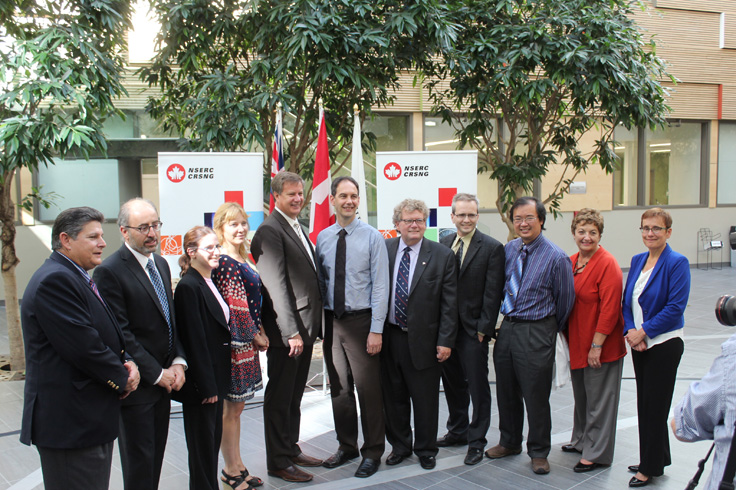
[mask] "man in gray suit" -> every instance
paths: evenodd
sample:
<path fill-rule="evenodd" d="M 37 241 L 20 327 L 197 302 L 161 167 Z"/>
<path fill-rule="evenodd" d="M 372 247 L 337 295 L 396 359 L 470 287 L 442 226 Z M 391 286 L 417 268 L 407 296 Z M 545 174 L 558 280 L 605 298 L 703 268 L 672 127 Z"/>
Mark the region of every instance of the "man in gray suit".
<path fill-rule="evenodd" d="M 459 329 L 454 351 L 442 368 L 442 379 L 448 407 L 447 434 L 437 441 L 439 447 L 468 444 L 468 449 L 464 464 L 473 465 L 482 461 L 486 441 L 486 434 L 490 426 L 491 394 L 488 378 L 489 340 L 495 337 L 495 327 L 502 297 L 505 273 L 505 257 L 503 244 L 477 230 L 478 214 L 478 201 L 475 195 L 460 193 L 453 197 L 451 218 L 458 232 L 441 238 L 441 243 L 451 248 L 455 255 L 458 273 L 458 293 Z M 472 419 L 467 415 L 471 399 L 473 404 Z"/>
<path fill-rule="evenodd" d="M 323 308 L 317 273 L 314 250 L 297 218 L 304 204 L 303 181 L 297 174 L 281 171 L 273 178 L 271 186 L 276 208 L 255 233 L 251 245 L 251 252 L 257 264 L 264 288 L 264 299 L 262 321 L 270 342 L 267 353 L 269 378 L 264 397 L 264 426 L 268 474 L 292 482 L 309 482 L 314 476 L 294 466 L 321 466 L 322 460 L 305 455 L 298 445 L 300 422 L 300 404 L 308 377 L 313 345 L 322 328 Z"/>
<path fill-rule="evenodd" d="M 455 269 L 455 258 L 450 249 L 440 244 L 423 238 L 429 211 L 424 202 L 408 198 L 394 208 L 393 221 L 401 236 L 386 241 L 392 283 L 388 318 L 384 332 L 382 355 L 382 378 L 386 419 L 386 436 L 393 449 L 386 461 L 387 466 L 399 464 L 414 451 L 423 469 L 434 469 L 436 462 L 435 457 L 438 451 L 436 441 L 439 410 L 439 383 L 442 363 L 450 356 L 457 332 L 457 277 Z M 412 406 L 414 410 L 414 441 L 413 445 L 410 418 Z"/>

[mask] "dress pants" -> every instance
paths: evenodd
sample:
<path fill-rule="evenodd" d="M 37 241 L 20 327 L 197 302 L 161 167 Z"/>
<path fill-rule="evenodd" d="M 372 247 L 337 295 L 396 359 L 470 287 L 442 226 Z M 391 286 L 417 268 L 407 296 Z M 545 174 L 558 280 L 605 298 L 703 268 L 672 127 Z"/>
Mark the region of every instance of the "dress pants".
<path fill-rule="evenodd" d="M 125 490 L 156 490 L 159 485 L 160 475 L 164 457 L 170 418 L 170 399 L 168 394 L 162 393 L 156 402 L 121 406 L 119 445 L 124 484 Z"/>
<path fill-rule="evenodd" d="M 268 471 L 276 471 L 293 465 L 292 459 L 302 453 L 298 445 L 301 415 L 300 406 L 308 377 L 312 354 L 313 345 L 305 343 L 303 352 L 299 356 L 289 357 L 289 349 L 282 345 L 269 347 L 267 354 L 267 361 L 268 383 L 265 390 L 263 407 L 264 413 L 264 425 L 267 465 Z"/>
<path fill-rule="evenodd" d="M 219 483 L 218 472 L 218 456 L 222 435 L 223 400 L 219 398 L 216 403 L 205 404 L 199 403 L 182 403 L 184 429 L 188 452 L 188 462 L 190 478 L 189 490 L 218 490 Z"/>
<path fill-rule="evenodd" d="M 669 429 L 667 420 L 672 400 L 678 366 L 684 350 L 684 344 L 682 338 L 673 338 L 642 352 L 632 350 L 632 359 L 635 372 L 637 391 L 637 406 L 640 456 L 639 471 L 646 476 L 661 476 L 664 472 L 664 467 L 671 464 L 669 441 Z"/>
<path fill-rule="evenodd" d="M 73 449 L 61 449 L 37 447 L 40 457 L 44 483 L 44 489 L 49 490 L 67 490 L 74 489 L 97 490 L 107 490 L 109 485 L 114 442 L 111 442 L 89 448 Z"/>
<path fill-rule="evenodd" d="M 602 363 L 600 368 L 587 367 L 571 370 L 571 378 L 575 403 L 574 412 L 574 422 L 571 440 L 571 444 L 582 453 L 582 458 L 595 463 L 610 465 L 613 460 L 623 364 L 623 357 L 615 361 Z"/>
<path fill-rule="evenodd" d="M 537 321 L 511 321 L 506 317 L 502 323 L 494 347 L 493 357 L 496 375 L 497 398 L 499 413 L 500 445 L 510 449 L 520 449 L 523 438 L 524 412 L 525 405 L 529 426 L 527 441 L 527 453 L 532 458 L 545 458 L 549 455 L 551 440 L 551 414 L 549 400 L 552 385 L 557 329 L 557 321 L 553 315 Z"/>
<path fill-rule="evenodd" d="M 419 370 L 414 367 L 409 350 L 407 333 L 403 332 L 397 327 L 386 324 L 384 331 L 384 346 L 381 353 L 381 361 L 382 381 L 386 422 L 386 436 L 395 454 L 406 456 L 410 455 L 412 451 L 411 411 L 414 410 L 414 438 L 413 451 L 418 456 L 435 456 L 439 450 L 436 443 L 439 411 L 439 384 L 441 372 L 441 363 L 427 369 Z"/>
<path fill-rule="evenodd" d="M 381 370 L 380 355 L 371 356 L 366 352 L 367 340 L 371 324 L 371 311 L 355 315 L 346 315 L 338 320 L 331 311 L 325 311 L 325 324 L 324 355 L 329 376 L 334 423 L 340 450 L 350 453 L 357 453 L 358 429 L 358 415 L 353 388 L 357 388 L 364 442 L 360 452 L 364 458 L 380 459 L 385 449 L 385 427 L 381 386 Z"/>
<path fill-rule="evenodd" d="M 442 378 L 449 414 L 446 426 L 449 434 L 457 438 L 466 439 L 470 448 L 484 449 L 487 442 L 486 435 L 490 426 L 491 414 L 491 392 L 488 377 L 489 339 L 487 335 L 482 342 L 478 341 L 477 334 L 471 337 L 461 326 L 457 335 L 456 345 L 449 359 L 442 363 Z M 468 411 L 471 400 L 473 405 L 472 420 L 469 418 Z"/>

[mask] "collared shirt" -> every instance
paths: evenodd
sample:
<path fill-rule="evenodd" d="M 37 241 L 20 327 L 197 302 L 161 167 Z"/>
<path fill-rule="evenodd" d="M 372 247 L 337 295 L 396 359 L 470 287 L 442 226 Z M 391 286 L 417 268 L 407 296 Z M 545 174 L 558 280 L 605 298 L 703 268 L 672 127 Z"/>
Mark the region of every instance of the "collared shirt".
<path fill-rule="evenodd" d="M 473 230 L 465 236 L 461 237 L 457 234 L 455 239 L 451 248 L 453 253 L 457 254 L 461 240 L 463 243 L 463 253 L 460 262 L 461 265 L 466 255 L 471 242 L 477 228 L 473 228 Z"/>
<path fill-rule="evenodd" d="M 388 306 L 388 297 L 390 289 L 388 267 L 388 256 L 383 237 L 376 229 L 358 219 L 354 219 L 345 229 L 346 233 L 345 307 L 346 311 L 355 311 L 371 309 L 371 333 L 382 333 Z M 316 250 L 319 266 L 319 278 L 325 309 L 332 310 L 334 306 L 334 298 L 335 264 L 337 244 L 342 227 L 336 223 L 322 231 L 318 236 Z"/>
<path fill-rule="evenodd" d="M 292 218 L 284 213 L 280 208 L 276 207 L 274 209 L 280 213 L 287 221 L 292 228 L 301 240 L 302 243 L 308 254 L 313 265 L 316 267 L 315 260 L 311 248 L 308 243 L 305 235 L 298 220 Z"/>
<path fill-rule="evenodd" d="M 410 259 L 410 268 L 408 280 L 409 287 L 411 287 L 412 280 L 418 259 L 423 239 L 410 247 L 409 253 Z M 400 264 L 404 254 L 404 250 L 407 246 L 404 241 L 400 239 L 396 254 L 394 266 L 391 279 L 394 285 L 399 272 Z M 391 294 L 388 316 L 388 321 L 393 324 L 396 324 L 394 313 L 395 307 L 394 301 L 395 294 Z M 409 295 L 412 293 L 408 291 Z"/>
<path fill-rule="evenodd" d="M 693 383 L 683 398 L 675 407 L 674 414 L 676 429 L 675 434 L 679 439 L 691 442 L 705 440 L 715 440 L 715 450 L 712 470 L 704 489 L 709 490 L 717 490 L 723 476 L 731 444 L 734 428 L 736 424 L 736 378 L 733 374 L 736 369 L 736 334 L 721 345 L 721 354 L 716 358 L 707 374 L 700 380 Z"/>
<path fill-rule="evenodd" d="M 527 255 L 520 287 L 514 306 L 512 316 L 524 320 L 540 320 L 551 315 L 556 315 L 559 330 L 565 328 L 570 313 L 574 303 L 574 282 L 571 263 L 569 257 L 560 248 L 540 234 L 532 243 L 526 245 Z M 507 287 L 523 242 L 520 237 L 506 244 L 505 249 L 506 256 L 505 271 L 506 276 L 505 291 Z"/>

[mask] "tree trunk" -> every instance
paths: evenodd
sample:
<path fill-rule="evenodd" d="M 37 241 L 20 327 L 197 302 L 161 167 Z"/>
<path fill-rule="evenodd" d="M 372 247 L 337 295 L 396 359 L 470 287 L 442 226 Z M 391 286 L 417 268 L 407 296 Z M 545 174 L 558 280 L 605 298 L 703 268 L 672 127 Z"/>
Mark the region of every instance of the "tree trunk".
<path fill-rule="evenodd" d="M 14 173 L 10 171 L 5 171 L 3 177 L 3 182 L 0 188 L 0 221 L 2 225 L 0 236 L 2 251 L 2 275 L 4 287 L 6 314 L 10 352 L 11 369 L 15 371 L 25 371 L 25 357 L 21 325 L 15 270 L 20 260 L 16 257 L 14 240 L 16 236 L 15 219 L 15 205 L 12 200 L 12 184 Z"/>

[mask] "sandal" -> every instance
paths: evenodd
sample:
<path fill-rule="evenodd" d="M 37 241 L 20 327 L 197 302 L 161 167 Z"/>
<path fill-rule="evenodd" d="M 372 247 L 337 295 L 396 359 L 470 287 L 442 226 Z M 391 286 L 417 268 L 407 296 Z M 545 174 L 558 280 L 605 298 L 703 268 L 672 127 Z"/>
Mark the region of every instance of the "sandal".
<path fill-rule="evenodd" d="M 248 486 L 255 488 L 255 487 L 259 487 L 263 485 L 263 480 L 255 476 L 251 476 L 250 480 L 247 479 L 248 476 L 250 476 L 248 471 L 249 470 L 245 469 L 241 472 L 241 477 L 250 485 Z"/>
<path fill-rule="evenodd" d="M 222 476 L 221 480 L 223 484 L 224 489 L 236 490 L 245 482 L 247 483 L 242 473 L 237 477 L 227 474 L 223 468 L 222 472 Z M 244 489 L 239 490 L 249 490 L 253 488 L 248 482 L 248 486 Z"/>

